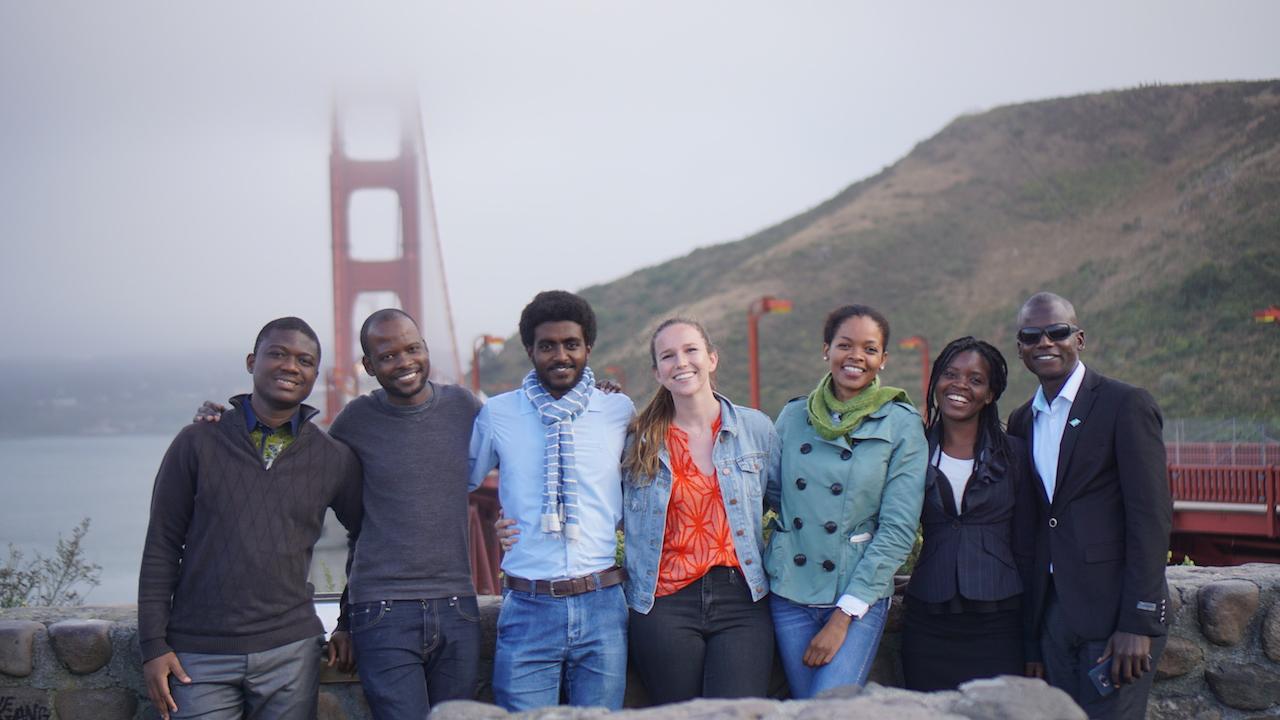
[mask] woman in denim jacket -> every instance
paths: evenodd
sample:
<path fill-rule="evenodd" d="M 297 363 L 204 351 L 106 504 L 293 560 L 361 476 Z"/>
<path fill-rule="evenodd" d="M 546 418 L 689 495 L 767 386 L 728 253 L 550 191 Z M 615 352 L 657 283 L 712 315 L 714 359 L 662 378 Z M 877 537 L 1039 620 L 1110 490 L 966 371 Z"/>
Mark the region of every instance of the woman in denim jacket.
<path fill-rule="evenodd" d="M 654 703 L 678 702 L 696 697 L 765 696 L 773 659 L 773 629 L 767 604 L 763 600 L 769 589 L 762 562 L 762 517 L 767 497 L 777 504 L 780 444 L 769 418 L 758 411 L 738 406 L 712 390 L 718 355 L 704 328 L 695 321 L 675 317 L 660 324 L 650 340 L 651 359 L 659 389 L 632 423 L 623 462 L 626 594 L 630 608 L 629 643 L 633 661 Z"/>
<path fill-rule="evenodd" d="M 780 656 L 794 698 L 809 698 L 828 688 L 848 684 L 864 685 L 879 644 L 893 590 L 893 576 L 913 547 L 922 504 L 927 450 L 920 417 L 901 389 L 879 386 L 878 374 L 885 362 L 890 332 L 887 320 L 871 307 L 851 305 L 835 309 L 825 321 L 823 353 L 830 371 L 807 398 L 792 401 L 781 411 L 776 425 L 783 448 L 781 508 L 765 559 L 771 585 L 771 606 Z"/>

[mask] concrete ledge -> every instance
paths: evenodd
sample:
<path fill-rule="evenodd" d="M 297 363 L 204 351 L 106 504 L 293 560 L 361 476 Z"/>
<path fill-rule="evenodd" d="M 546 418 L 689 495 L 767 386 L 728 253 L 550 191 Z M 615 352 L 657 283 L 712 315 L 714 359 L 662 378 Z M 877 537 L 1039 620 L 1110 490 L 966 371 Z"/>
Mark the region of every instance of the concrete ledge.
<path fill-rule="evenodd" d="M 1158 669 L 1148 720 L 1179 720 L 1196 717 L 1236 720 L 1280 714 L 1280 565 L 1255 564 L 1232 568 L 1176 567 L 1168 569 L 1172 597 L 1168 612 L 1171 640 Z M 0 718 L 31 717 L 58 720 L 87 717 L 103 720 L 148 720 L 155 715 L 143 688 L 135 609 L 131 606 L 0 610 Z M 1009 678 L 971 683 L 959 692 L 922 695 L 893 688 L 901 683 L 899 639 L 902 624 L 900 598 L 895 598 L 867 691 L 819 701 L 745 700 L 734 703 L 710 700 L 632 711 L 638 717 L 788 718 L 822 720 L 835 716 L 910 718 L 1074 717 L 1058 706 L 1050 689 L 1037 681 Z M 326 670 L 323 674 L 319 714 L 323 720 L 362 720 L 370 715 L 357 677 Z M 480 700 L 491 700 L 491 668 L 500 598 L 490 595 L 479 599 L 483 634 Z M 465 702 L 440 708 L 442 718 L 512 718 L 494 705 Z M 587 718 L 607 714 L 601 709 L 557 709 L 520 717 Z M 627 707 L 644 708 L 644 688 L 634 681 L 628 684 Z M 775 673 L 777 694 L 786 693 L 779 673 Z M 1034 706 L 1016 703 L 1034 697 Z"/>

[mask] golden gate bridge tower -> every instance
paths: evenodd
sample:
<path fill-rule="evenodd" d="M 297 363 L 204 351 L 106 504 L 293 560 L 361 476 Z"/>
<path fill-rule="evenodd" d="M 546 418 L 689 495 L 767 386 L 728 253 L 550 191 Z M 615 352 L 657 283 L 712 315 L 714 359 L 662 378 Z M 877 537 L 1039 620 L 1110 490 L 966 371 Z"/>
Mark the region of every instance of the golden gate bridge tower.
<path fill-rule="evenodd" d="M 355 158 L 348 152 L 344 130 L 347 110 L 340 101 L 334 104 L 331 142 L 330 173 L 335 357 L 327 381 L 325 420 L 330 423 L 345 404 L 359 393 L 360 368 L 357 335 L 362 317 L 356 318 L 362 296 L 376 294 L 383 299 L 381 307 L 399 307 L 418 320 L 431 351 L 431 379 L 456 383 L 461 376 L 461 364 L 455 334 L 417 101 L 392 104 L 399 121 L 398 152 L 391 158 Z M 395 221 L 383 225 L 394 227 L 397 234 L 394 256 L 373 258 L 357 256 L 352 241 L 352 199 L 362 191 L 388 191 L 395 195 Z M 387 294 L 394 294 L 395 301 L 386 302 Z"/>

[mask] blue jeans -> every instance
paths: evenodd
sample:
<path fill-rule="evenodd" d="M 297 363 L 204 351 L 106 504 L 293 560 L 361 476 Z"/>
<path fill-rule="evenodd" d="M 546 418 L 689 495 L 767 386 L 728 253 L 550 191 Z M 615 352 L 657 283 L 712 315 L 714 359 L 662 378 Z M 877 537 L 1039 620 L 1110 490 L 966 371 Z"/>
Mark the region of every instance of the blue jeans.
<path fill-rule="evenodd" d="M 625 690 L 627 663 L 627 607 L 621 585 L 567 597 L 557 597 L 505 590 L 499 620 L 494 665 L 493 689 L 496 703 L 512 713 L 560 704 L 562 681 L 569 704 L 577 706 L 602 706 L 612 710 L 621 709 Z"/>
<path fill-rule="evenodd" d="M 770 595 L 770 602 L 778 649 L 793 699 L 808 699 L 829 688 L 850 684 L 865 685 L 884 630 L 890 599 L 884 598 L 873 604 L 863 618 L 851 621 L 843 644 L 829 663 L 817 668 L 806 666 L 802 659 L 811 641 L 823 627 L 833 612 L 841 612 L 835 607 L 814 607 L 798 604 L 776 595 Z"/>
<path fill-rule="evenodd" d="M 349 609 L 350 625 L 358 674 L 374 719 L 426 717 L 431 707 L 448 700 L 474 698 L 477 687 L 481 635 L 477 602 L 475 596 L 456 596 L 445 598 L 418 600 L 392 600 L 352 604 Z"/>

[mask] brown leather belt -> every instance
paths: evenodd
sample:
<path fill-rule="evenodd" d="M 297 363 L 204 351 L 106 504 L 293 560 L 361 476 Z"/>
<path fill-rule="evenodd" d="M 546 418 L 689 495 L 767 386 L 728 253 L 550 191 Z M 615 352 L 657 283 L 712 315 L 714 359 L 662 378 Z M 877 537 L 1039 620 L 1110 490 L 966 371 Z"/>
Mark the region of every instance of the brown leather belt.
<path fill-rule="evenodd" d="M 606 588 L 620 584 L 626 580 L 626 573 L 623 568 L 615 566 L 603 571 L 575 578 L 551 581 L 543 580 L 531 580 L 505 574 L 504 581 L 505 587 L 516 591 L 534 594 L 549 595 L 553 597 L 568 597 Z"/>

